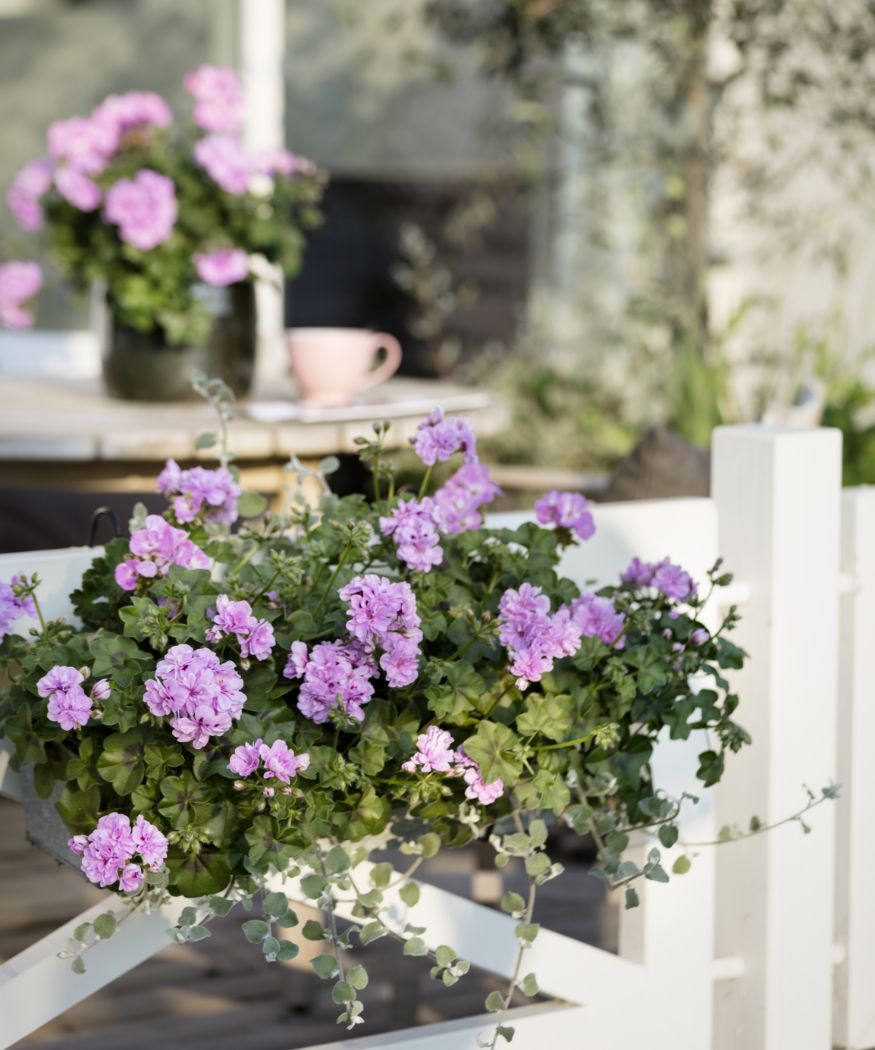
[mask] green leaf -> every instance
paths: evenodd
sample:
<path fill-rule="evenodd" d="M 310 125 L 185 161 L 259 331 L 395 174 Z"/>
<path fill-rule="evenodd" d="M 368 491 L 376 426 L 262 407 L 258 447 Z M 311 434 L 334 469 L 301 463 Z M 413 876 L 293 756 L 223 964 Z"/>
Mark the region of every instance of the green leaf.
<path fill-rule="evenodd" d="M 350 858 L 346 851 L 339 845 L 335 845 L 324 858 L 325 867 L 330 873 L 335 874 L 348 870 L 350 866 Z"/>
<path fill-rule="evenodd" d="M 413 907 L 420 899 L 420 888 L 418 884 L 414 882 L 407 882 L 399 889 L 399 896 L 404 903 L 409 907 Z"/>
<path fill-rule="evenodd" d="M 527 944 L 531 944 L 536 938 L 540 929 L 540 925 L 531 923 L 518 923 L 515 928 L 515 936 L 521 941 Z"/>
<path fill-rule="evenodd" d="M 370 875 L 371 884 L 378 888 L 385 888 L 389 883 L 394 872 L 393 864 L 384 862 L 373 865 Z"/>
<path fill-rule="evenodd" d="M 227 855 L 203 850 L 196 854 L 182 854 L 174 848 L 168 856 L 167 863 L 169 874 L 169 888 L 181 895 L 193 899 L 218 893 L 226 888 L 231 878 L 231 871 Z"/>
<path fill-rule="evenodd" d="M 418 843 L 420 847 L 421 856 L 427 859 L 436 855 L 439 851 L 441 847 L 441 840 L 439 835 L 433 832 L 429 832 L 419 838 Z"/>
<path fill-rule="evenodd" d="M 208 927 L 201 925 L 194 925 L 189 928 L 187 932 L 187 940 L 190 942 L 196 942 L 211 937 L 211 932 Z"/>
<path fill-rule="evenodd" d="M 338 973 L 337 960 L 333 954 L 320 954 L 312 959 L 312 965 L 318 976 L 322 979 L 329 979 L 334 977 Z"/>
<path fill-rule="evenodd" d="M 218 434 L 214 432 L 205 432 L 198 435 L 195 441 L 195 449 L 207 449 L 215 446 L 219 440 Z"/>
<path fill-rule="evenodd" d="M 273 936 L 267 936 L 262 942 L 262 951 L 267 962 L 273 962 L 277 960 L 280 944 L 279 940 Z"/>
<path fill-rule="evenodd" d="M 278 892 L 268 893 L 264 898 L 263 903 L 263 909 L 264 913 L 274 920 L 279 920 L 285 917 L 289 911 L 289 903 L 285 894 Z"/>
<path fill-rule="evenodd" d="M 659 839 L 662 845 L 667 848 L 674 846 L 678 839 L 679 833 L 677 826 L 673 824 L 665 824 L 660 827 L 658 834 Z"/>
<path fill-rule="evenodd" d="M 511 1026 L 499 1025 L 496 1029 L 497 1035 L 504 1039 L 509 1043 L 512 1042 L 515 1032 L 515 1028 Z"/>
<path fill-rule="evenodd" d="M 535 973 L 528 973 L 519 984 L 520 989 L 527 997 L 535 997 L 539 992 L 539 988 Z"/>
<path fill-rule="evenodd" d="M 705 786 L 712 786 L 721 780 L 724 770 L 724 761 L 723 754 L 709 750 L 699 754 L 699 766 L 696 774 L 697 778 L 701 780 Z"/>
<path fill-rule="evenodd" d="M 439 945 L 435 952 L 436 962 L 439 967 L 443 968 L 448 966 L 456 959 L 456 952 L 451 946 L 445 945 Z"/>
<path fill-rule="evenodd" d="M 427 954 L 427 948 L 422 938 L 418 936 L 405 940 L 403 951 L 404 956 L 423 956 Z"/>
<path fill-rule="evenodd" d="M 388 935 L 388 931 L 379 921 L 373 921 L 366 924 L 359 933 L 360 941 L 364 946 L 376 940 Z"/>
<path fill-rule="evenodd" d="M 242 924 L 242 928 L 245 938 L 253 943 L 260 943 L 270 934 L 270 927 L 268 922 L 262 920 L 255 919 L 248 920 Z"/>
<path fill-rule="evenodd" d="M 625 907 L 627 910 L 635 908 L 639 906 L 640 902 L 639 896 L 635 888 L 631 887 L 627 887 L 625 893 Z"/>
<path fill-rule="evenodd" d="M 251 518 L 263 514 L 268 505 L 266 498 L 259 493 L 248 491 L 244 491 L 239 496 L 237 502 L 237 511 L 241 518 Z"/>
<path fill-rule="evenodd" d="M 532 844 L 537 847 L 541 847 L 546 843 L 548 835 L 548 830 L 545 821 L 541 819 L 536 819 L 530 822 L 528 830 Z"/>
<path fill-rule="evenodd" d="M 332 1000 L 337 1004 L 341 1004 L 351 1002 L 355 1000 L 355 991 L 347 981 L 338 981 L 334 986 L 332 990 Z"/>
<path fill-rule="evenodd" d="M 518 737 L 505 725 L 489 721 L 481 721 L 475 734 L 464 742 L 465 752 L 480 765 L 482 778 L 487 784 L 501 777 L 507 783 L 515 782 L 522 768 L 521 760 L 516 753 L 519 743 Z"/>
<path fill-rule="evenodd" d="M 321 941 L 325 939 L 325 931 L 321 922 L 312 919 L 306 921 L 301 931 L 304 938 L 313 941 Z"/>
<path fill-rule="evenodd" d="M 93 922 L 93 926 L 96 933 L 99 938 L 105 940 L 112 936 L 118 926 L 115 914 L 111 912 L 106 912 L 97 916 Z"/>
<path fill-rule="evenodd" d="M 536 853 L 525 858 L 525 868 L 527 873 L 532 879 L 542 875 L 550 869 L 550 861 L 547 855 L 543 853 Z"/>
<path fill-rule="evenodd" d="M 501 904 L 502 910 L 510 914 L 520 914 L 524 911 L 526 906 L 524 898 L 520 895 L 512 891 L 506 891 L 502 899 Z"/>
<path fill-rule="evenodd" d="M 320 897 L 327 887 L 328 883 L 324 876 L 314 873 L 303 877 L 300 881 L 300 885 L 306 897 L 316 899 Z"/>
<path fill-rule="evenodd" d="M 672 866 L 672 871 L 674 874 L 681 875 L 687 873 L 690 869 L 692 865 L 692 861 L 688 855 L 682 854 L 676 858 Z"/>
<path fill-rule="evenodd" d="M 105 739 L 101 752 L 97 760 L 97 770 L 102 779 L 109 783 L 119 795 L 129 795 L 143 780 L 145 772 L 143 733 L 139 730 L 133 730 L 128 732 L 112 734 Z"/>
<path fill-rule="evenodd" d="M 71 966 L 72 972 L 78 975 L 83 975 L 86 971 L 86 965 L 84 959 L 81 955 L 77 955 L 73 958 Z"/>
<path fill-rule="evenodd" d="M 297 956 L 300 950 L 298 944 L 286 939 L 280 939 L 279 944 L 279 948 L 277 952 L 277 958 L 281 961 L 289 961 Z"/>
<path fill-rule="evenodd" d="M 504 1010 L 506 1006 L 506 1000 L 504 994 L 497 990 L 493 990 L 487 996 L 485 1002 L 485 1007 L 488 1012 L 500 1012 Z"/>
<path fill-rule="evenodd" d="M 575 704 L 573 696 L 562 694 L 552 694 L 547 696 L 536 694 L 532 694 L 526 697 L 526 707 L 516 720 L 517 729 L 522 736 L 542 736 L 557 742 L 562 741 L 568 734 L 574 722 Z"/>
<path fill-rule="evenodd" d="M 362 965 L 355 965 L 348 973 L 346 979 L 349 984 L 356 990 L 361 990 L 368 986 L 368 974 Z"/>
<path fill-rule="evenodd" d="M 73 932 L 73 938 L 80 943 L 86 943 L 89 936 L 89 931 L 93 928 L 91 923 L 86 922 L 78 925 Z"/>

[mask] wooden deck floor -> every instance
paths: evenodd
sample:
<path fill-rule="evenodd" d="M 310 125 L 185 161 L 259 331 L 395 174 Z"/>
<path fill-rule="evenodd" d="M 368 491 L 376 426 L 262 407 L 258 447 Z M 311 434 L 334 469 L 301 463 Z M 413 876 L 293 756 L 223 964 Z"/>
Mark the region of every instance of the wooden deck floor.
<path fill-rule="evenodd" d="M 234 917 L 215 925 L 213 938 L 194 945 L 171 946 L 17 1045 L 48 1050 L 188 1050 L 290 1050 L 342 1037 L 326 986 L 299 966 L 264 964 L 258 948 L 246 942 Z M 21 807 L 0 797 L 0 960 L 10 957 L 104 896 L 72 871 L 64 869 L 25 840 Z M 396 944 L 380 940 L 360 953 L 372 978 L 364 996 L 368 1034 L 479 1013 L 487 990 L 501 985 L 488 975 L 473 972 L 449 990 L 429 979 L 427 960 L 402 958 Z M 604 904 L 602 885 L 586 874 L 585 859 L 561 857 L 567 872 L 543 888 L 536 919 L 546 926 L 582 940 L 612 949 L 616 938 L 615 908 Z M 468 895 L 477 860 L 473 849 L 435 857 L 423 871 L 424 880 Z M 524 883 L 518 872 L 504 875 L 505 887 L 520 889 Z"/>

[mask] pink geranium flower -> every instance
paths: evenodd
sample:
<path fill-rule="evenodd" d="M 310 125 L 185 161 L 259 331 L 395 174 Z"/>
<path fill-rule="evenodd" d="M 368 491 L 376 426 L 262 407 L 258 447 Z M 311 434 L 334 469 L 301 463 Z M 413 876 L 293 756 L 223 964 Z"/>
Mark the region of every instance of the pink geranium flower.
<path fill-rule="evenodd" d="M 241 249 L 231 248 L 195 254 L 193 259 L 198 276 L 207 284 L 215 286 L 225 286 L 243 281 L 248 277 L 248 255 Z"/>

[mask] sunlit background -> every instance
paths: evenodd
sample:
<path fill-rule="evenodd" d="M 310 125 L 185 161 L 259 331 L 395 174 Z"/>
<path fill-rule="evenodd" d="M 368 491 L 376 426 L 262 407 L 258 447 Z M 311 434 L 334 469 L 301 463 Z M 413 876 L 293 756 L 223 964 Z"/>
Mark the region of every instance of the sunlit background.
<path fill-rule="evenodd" d="M 311 240 L 302 272 L 286 289 L 286 324 L 366 326 L 395 333 L 406 349 L 403 372 L 482 385 L 505 398 L 514 424 L 491 438 L 491 459 L 606 476 L 650 426 L 664 424 L 701 447 L 715 424 L 748 419 L 828 419 L 849 431 L 848 481 L 870 480 L 875 468 L 866 363 L 874 329 L 870 240 L 873 15 L 863 2 L 801 4 L 659 0 L 620 5 L 592 0 L 302 0 L 256 2 L 135 0 L 5 0 L 0 6 L 0 120 L 4 131 L 0 184 L 43 151 L 44 130 L 53 120 L 89 111 L 107 93 L 139 88 L 160 92 L 176 109 L 185 105 L 182 76 L 203 61 L 242 67 L 250 100 L 250 134 L 277 137 L 330 172 L 324 225 Z M 41 333 L 88 329 L 88 304 L 71 296 L 50 266 L 36 321 Z M 6 214 L 2 221 L 3 257 L 31 250 Z M 20 369 L 16 337 L 4 335 L 0 369 Z M 94 350 L 79 340 L 74 372 L 96 370 Z"/>
<path fill-rule="evenodd" d="M 247 96 L 243 139 L 250 148 L 286 147 L 328 173 L 320 226 L 308 234 L 301 271 L 285 282 L 266 271 L 259 286 L 259 341 L 253 397 L 236 406 L 232 440 L 246 486 L 278 499 L 284 459 L 338 458 L 332 484 L 347 492 L 368 480 L 352 458 L 357 427 L 394 410 L 399 478 L 416 482 L 403 449 L 413 416 L 442 401 L 477 415 L 482 458 L 506 493 L 497 508 L 526 507 L 550 487 L 580 490 L 597 501 L 708 494 L 710 434 L 720 424 L 762 420 L 790 426 L 833 425 L 843 430 L 845 485 L 875 483 L 875 7 L 864 0 L 201 0 L 0 0 L 0 189 L 4 196 L 20 169 L 46 152 L 46 129 L 55 121 L 90 112 L 108 94 L 147 89 L 163 96 L 177 115 L 192 109 L 182 78 L 203 63 L 236 68 Z M 0 331 L 0 552 L 84 544 L 93 508 L 108 506 L 122 529 L 135 498 L 163 510 L 153 479 L 169 454 L 191 462 L 208 405 L 141 405 L 109 397 L 103 389 L 99 294 L 74 294 L 45 250 L 0 207 L 0 260 L 37 260 L 45 279 L 31 330 Z M 36 1036 L 27 1045 L 105 1050 L 144 1044 L 121 1036 L 130 1015 L 142 1035 L 157 1017 L 173 1016 L 174 1045 L 240 1048 L 258 1025 L 259 1047 L 286 1047 L 337 1036 L 331 1010 L 296 971 L 265 974 L 236 935 L 169 953 Z M 290 378 L 283 331 L 308 326 L 364 328 L 391 334 L 404 348 L 400 373 L 344 414 L 301 413 Z M 7 956 L 80 907 L 90 888 L 72 876 L 56 894 L 55 869 L 12 871 L 28 848 L 19 834 L 9 864 Z M 422 994 L 428 968 L 406 959 L 378 964 L 376 1030 L 471 1013 L 489 979 L 438 998 Z M 584 874 L 590 857 L 562 842 L 563 861 L 580 878 L 545 898 L 547 918 L 572 936 L 615 948 L 616 917 Z M 430 879 L 490 901 L 496 875 L 472 852 L 427 871 Z M 25 923 L 16 909 L 36 878 L 45 910 Z"/>

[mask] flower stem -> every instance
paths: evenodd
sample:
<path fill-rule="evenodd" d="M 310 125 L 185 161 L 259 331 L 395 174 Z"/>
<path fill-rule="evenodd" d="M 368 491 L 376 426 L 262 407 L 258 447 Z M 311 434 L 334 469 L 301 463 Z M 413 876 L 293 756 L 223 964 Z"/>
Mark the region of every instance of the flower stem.
<path fill-rule="evenodd" d="M 428 465 L 421 483 L 417 498 L 422 499 L 428 490 L 433 470 L 433 465 Z"/>
<path fill-rule="evenodd" d="M 325 590 L 321 596 L 314 612 L 314 616 L 319 613 L 329 593 L 331 592 L 340 572 L 347 560 L 351 551 L 351 544 L 348 542 L 341 554 L 337 564 Z"/>
<path fill-rule="evenodd" d="M 540 752 L 574 747 L 588 742 L 595 737 L 597 730 L 592 730 L 584 736 L 568 741 L 547 745 L 536 746 L 534 750 Z"/>
<path fill-rule="evenodd" d="M 41 635 L 45 637 L 47 630 L 47 625 L 38 599 L 34 590 L 31 595 L 35 610 L 41 630 Z"/>
<path fill-rule="evenodd" d="M 529 946 L 528 942 L 520 941 L 514 970 L 504 1000 L 505 1005 L 498 1015 L 494 1032 L 488 1050 L 495 1050 L 500 1036 L 500 1028 L 509 1008 L 519 981 L 523 957 Z M 520 922 L 530 924 L 533 914 L 537 888 L 535 882 L 530 882 L 526 909 Z"/>

